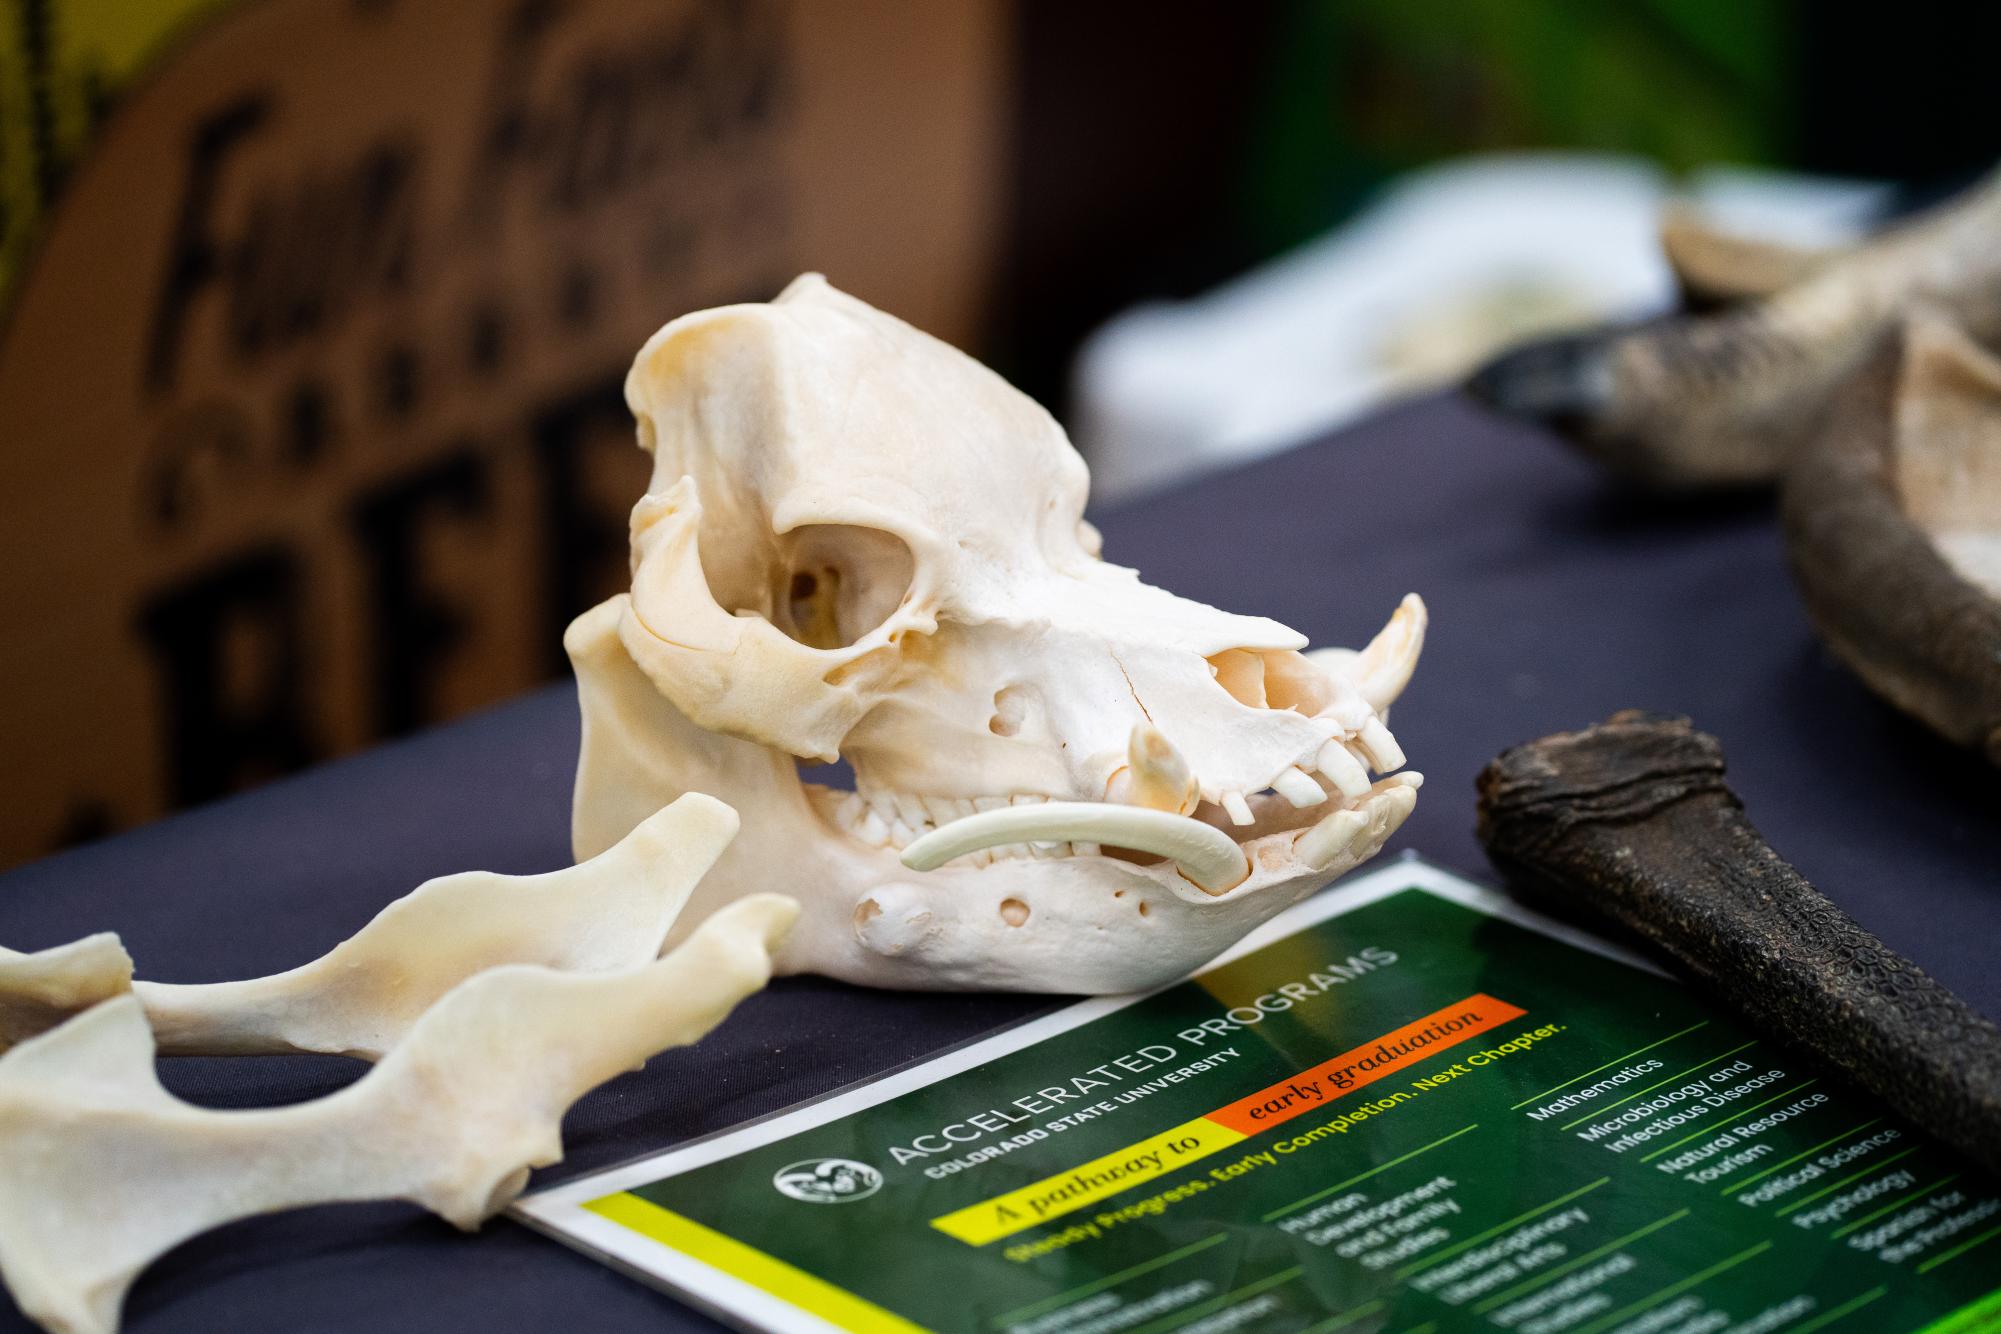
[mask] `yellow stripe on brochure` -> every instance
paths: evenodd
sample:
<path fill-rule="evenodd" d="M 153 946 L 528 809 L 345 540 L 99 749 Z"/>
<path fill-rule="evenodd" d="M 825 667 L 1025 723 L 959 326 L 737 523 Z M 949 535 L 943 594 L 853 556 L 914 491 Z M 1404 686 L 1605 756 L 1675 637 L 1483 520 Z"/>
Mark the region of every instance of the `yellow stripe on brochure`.
<path fill-rule="evenodd" d="M 765 1253 L 626 1191 L 584 1204 L 586 1210 L 710 1266 L 852 1334 L 926 1334 L 925 1328 Z"/>

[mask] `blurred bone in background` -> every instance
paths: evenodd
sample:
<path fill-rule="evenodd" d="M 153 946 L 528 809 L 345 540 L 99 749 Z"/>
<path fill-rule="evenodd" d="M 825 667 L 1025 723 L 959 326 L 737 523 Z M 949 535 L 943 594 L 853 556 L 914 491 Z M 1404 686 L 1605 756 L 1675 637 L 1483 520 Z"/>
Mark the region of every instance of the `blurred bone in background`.
<path fill-rule="evenodd" d="M 40 854 L 497 701 L 565 673 L 559 637 L 569 617 L 624 584 L 624 514 L 647 480 L 620 391 L 629 357 L 655 326 L 686 309 L 768 296 L 805 268 L 987 358 L 1066 419 L 1113 500 L 1287 445 L 1462 372 L 1495 347 L 1536 330 L 1664 307 L 1674 299 L 1654 233 L 1669 200 L 1750 234 L 1829 241 L 1972 175 L 1996 157 L 1988 93 L 2001 13 L 1952 7 L 1861 8 L 1715 0 L 1273 3 L 987 0 L 0 0 L 0 757 L 0 863 Z"/>

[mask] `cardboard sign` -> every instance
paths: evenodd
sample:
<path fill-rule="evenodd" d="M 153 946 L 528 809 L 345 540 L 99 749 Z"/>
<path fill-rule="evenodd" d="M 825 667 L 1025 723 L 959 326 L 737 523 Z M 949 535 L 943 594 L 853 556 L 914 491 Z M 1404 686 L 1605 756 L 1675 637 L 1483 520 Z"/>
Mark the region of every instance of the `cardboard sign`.
<path fill-rule="evenodd" d="M 26 103 L 0 107 L 12 132 L 112 70 L 128 77 L 90 104 L 105 112 L 84 147 L 49 173 L 30 245 L 8 234 L 5 327 L 0 327 L 1 749 L 11 764 L 0 808 L 0 861 L 131 823 L 497 699 L 564 671 L 559 635 L 571 615 L 624 585 L 625 516 L 647 477 L 620 390 L 631 355 L 657 325 L 692 308 L 770 296 L 805 268 L 950 339 L 973 328 L 989 264 L 1004 71 L 1000 6 L 597 0 L 282 0 L 206 6 L 150 58 L 62 67 L 94 50 L 61 0 Z"/>

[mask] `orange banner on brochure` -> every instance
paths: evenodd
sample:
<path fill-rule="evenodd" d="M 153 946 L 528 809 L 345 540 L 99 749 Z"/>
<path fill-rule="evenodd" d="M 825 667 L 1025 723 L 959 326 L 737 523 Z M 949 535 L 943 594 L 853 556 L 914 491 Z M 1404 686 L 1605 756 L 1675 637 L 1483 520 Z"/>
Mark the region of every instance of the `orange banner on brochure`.
<path fill-rule="evenodd" d="M 1207 1114 L 1205 1119 L 1249 1136 L 1321 1107 L 1397 1071 L 1427 1059 L 1456 1044 L 1525 1015 L 1524 1009 L 1479 992 L 1280 1082 Z"/>

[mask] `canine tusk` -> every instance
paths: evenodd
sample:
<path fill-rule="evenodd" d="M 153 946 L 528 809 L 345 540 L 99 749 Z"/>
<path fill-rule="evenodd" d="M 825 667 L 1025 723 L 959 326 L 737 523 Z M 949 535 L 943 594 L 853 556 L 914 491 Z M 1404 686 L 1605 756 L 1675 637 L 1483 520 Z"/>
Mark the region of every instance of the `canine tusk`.
<path fill-rule="evenodd" d="M 1174 860 L 1186 877 L 1207 893 L 1218 894 L 1242 881 L 1250 872 L 1244 851 L 1224 831 L 1187 817 L 1138 807 L 1091 802 L 1046 802 L 985 812 L 962 818 L 915 840 L 900 854 L 904 866 L 926 872 L 962 855 L 995 846 L 1032 841 L 1081 841 L 1151 853 Z"/>
<path fill-rule="evenodd" d="M 1372 708 L 1382 714 L 1401 695 L 1413 674 L 1424 644 L 1428 615 L 1423 600 L 1413 593 L 1406 595 L 1385 626 L 1357 656 L 1357 685 Z"/>
<path fill-rule="evenodd" d="M 1147 722 L 1135 723 L 1130 735 L 1128 752 L 1130 781 L 1125 799 L 1128 804 L 1184 815 L 1193 810 L 1199 799 L 1196 782 L 1187 762 L 1158 728 Z"/>

